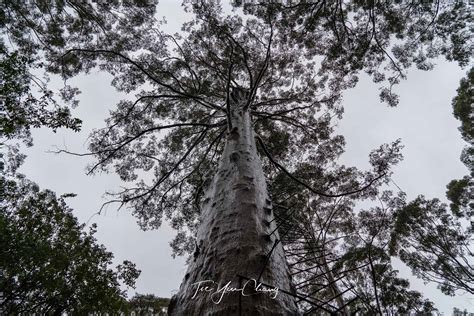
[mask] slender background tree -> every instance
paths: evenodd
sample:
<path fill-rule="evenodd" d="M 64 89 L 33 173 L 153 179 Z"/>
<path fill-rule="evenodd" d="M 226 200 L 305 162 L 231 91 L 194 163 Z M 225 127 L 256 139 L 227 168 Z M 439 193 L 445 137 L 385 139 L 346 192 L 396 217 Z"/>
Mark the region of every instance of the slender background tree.
<path fill-rule="evenodd" d="M 90 48 L 86 47 L 69 50 L 62 57 L 67 62 L 72 56 L 80 56 L 79 60 L 93 60 L 103 63 L 103 67 L 115 73 L 114 85 L 127 93 L 146 81 L 157 88 L 152 92 L 139 92 L 136 102 L 122 102 L 108 128 L 95 133 L 90 152 L 99 157 L 98 163 L 90 167 L 91 173 L 112 163 L 123 181 L 132 181 L 138 178 L 132 167 L 147 171 L 152 169 L 156 179 L 152 184 L 141 182 L 118 193 L 115 202 L 131 204 L 143 227 L 154 227 L 160 224 L 162 213 L 166 214 L 176 228 L 180 231 L 174 243 L 178 251 L 194 249 L 195 254 L 202 250 L 199 240 L 193 244 L 192 237 L 197 229 L 200 207 L 209 176 L 204 170 L 215 161 L 207 162 L 208 156 L 219 157 L 222 131 L 219 127 L 225 126 L 228 133 L 242 125 L 233 126 L 231 94 L 235 91 L 246 90 L 242 111 L 249 111 L 263 127 L 256 126 L 262 153 L 269 157 L 270 164 L 313 193 L 329 197 L 336 197 L 358 192 L 387 175 L 387 162 L 379 162 L 375 174 L 360 174 L 361 180 L 352 178 L 348 184 L 342 183 L 335 192 L 312 187 L 291 174 L 294 169 L 288 155 L 304 157 L 314 164 L 322 139 L 328 139 L 331 114 L 341 115 L 341 108 L 337 102 L 341 90 L 353 86 L 356 81 L 355 72 L 362 67 L 371 72 L 388 59 L 387 69 L 398 73 L 389 79 L 392 85 L 405 75 L 387 51 L 389 43 L 386 30 L 390 30 L 390 22 L 384 19 L 378 26 L 376 19 L 377 9 L 383 18 L 388 14 L 384 8 L 348 7 L 362 15 L 356 22 L 372 26 L 370 32 L 366 31 L 357 36 L 359 45 L 374 47 L 364 52 L 361 58 L 374 58 L 376 65 L 364 64 L 347 68 L 337 66 L 351 64 L 351 59 L 339 59 L 340 54 L 330 55 L 331 49 L 344 52 L 337 28 L 334 33 L 340 41 L 328 39 L 324 43 L 336 42 L 335 46 L 322 53 L 326 57 L 322 62 L 318 80 L 313 79 L 309 70 L 316 66 L 295 51 L 295 42 L 285 40 L 286 32 L 292 28 L 274 26 L 272 21 L 284 21 L 293 19 L 278 16 L 280 8 L 264 7 L 263 23 L 250 19 L 244 21 L 238 17 L 220 17 L 220 7 L 204 4 L 193 4 L 196 19 L 183 28 L 189 35 L 183 38 L 159 33 L 160 43 L 148 43 L 147 50 L 136 57 L 117 50 Z M 400 38 L 405 31 L 408 39 L 405 53 L 397 57 L 405 68 L 416 62 L 420 68 L 429 68 L 414 43 L 437 46 L 422 37 L 427 30 L 418 27 L 427 20 L 427 16 L 436 18 L 440 7 L 436 6 L 413 11 L 413 17 L 399 29 L 393 28 Z M 177 128 L 164 138 L 162 150 L 149 152 L 156 140 L 150 133 L 171 128 Z M 392 105 L 396 105 L 396 99 L 386 87 L 380 95 Z M 280 150 L 280 164 L 264 144 L 272 144 L 274 152 Z M 161 44 L 167 39 L 177 47 L 171 53 Z M 329 16 L 335 9 L 321 6 L 322 16 Z M 315 110 L 320 111 L 323 104 L 328 112 L 315 120 Z M 431 51 L 431 58 L 441 52 L 450 52 L 442 47 Z M 462 7 L 452 7 L 441 12 L 464 12 Z M 169 124 L 154 126 L 154 120 L 171 120 Z M 95 64 L 79 63 L 75 67 L 89 67 Z M 185 138 L 190 140 L 185 147 L 178 146 Z M 438 24 L 454 23 L 450 20 L 440 19 Z M 450 27 L 462 34 L 463 27 Z M 376 73 L 376 80 L 380 81 L 384 75 Z M 459 55 L 458 60 L 465 64 L 465 57 Z M 299 147 L 292 146 L 297 138 L 300 142 Z M 314 99 L 317 93 L 322 94 L 322 98 Z M 207 234 L 211 227 L 202 230 Z M 116 70 L 124 72 L 117 76 Z M 349 29 L 342 20 L 342 26 Z M 385 40 L 379 40 L 383 33 Z"/>

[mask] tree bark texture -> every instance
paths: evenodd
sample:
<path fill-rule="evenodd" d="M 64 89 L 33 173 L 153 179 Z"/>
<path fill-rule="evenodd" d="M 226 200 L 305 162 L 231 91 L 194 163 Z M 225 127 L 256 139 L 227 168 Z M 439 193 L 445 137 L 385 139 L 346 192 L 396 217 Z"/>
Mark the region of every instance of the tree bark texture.
<path fill-rule="evenodd" d="M 292 296 L 279 291 L 274 299 L 270 293 L 257 292 L 250 290 L 256 288 L 253 279 L 257 280 L 261 274 L 260 282 L 292 293 L 291 277 L 281 242 L 274 247 L 275 242 L 279 237 L 276 231 L 272 234 L 276 227 L 271 202 L 268 194 L 261 161 L 257 153 L 254 133 L 249 111 L 245 108 L 246 94 L 235 90 L 232 94 L 230 107 L 231 129 L 227 136 L 225 147 L 218 167 L 212 181 L 206 191 L 202 206 L 201 221 L 197 234 L 197 244 L 196 251 L 190 261 L 187 272 L 178 292 L 173 298 L 169 310 L 169 315 L 299 315 L 295 300 Z M 216 302 L 221 294 L 213 294 L 226 286 L 229 281 L 232 288 L 241 288 L 245 286 L 244 294 L 240 291 L 235 291 L 224 294 L 218 304 L 212 300 L 211 295 Z M 198 286 L 196 282 L 211 280 L 215 282 L 202 283 L 202 287 L 209 286 L 209 292 L 204 291 L 196 293 Z M 267 257 L 273 247 L 273 252 Z"/>

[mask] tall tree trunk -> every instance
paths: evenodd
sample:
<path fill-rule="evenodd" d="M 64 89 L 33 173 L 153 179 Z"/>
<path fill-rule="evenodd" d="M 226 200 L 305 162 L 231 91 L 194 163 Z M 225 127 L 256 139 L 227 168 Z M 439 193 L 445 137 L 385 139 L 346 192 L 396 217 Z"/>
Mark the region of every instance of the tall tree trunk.
<path fill-rule="evenodd" d="M 201 222 L 198 229 L 196 251 L 189 264 L 188 269 L 179 291 L 173 298 L 169 310 L 169 315 L 298 315 L 298 310 L 293 297 L 280 291 L 274 299 L 275 292 L 255 292 L 255 282 L 250 279 L 258 279 L 264 266 L 260 282 L 285 291 L 291 291 L 291 279 L 281 242 L 274 249 L 271 256 L 266 258 L 279 237 L 277 232 L 271 234 L 275 227 L 273 214 L 260 159 L 257 153 L 252 124 L 249 111 L 244 109 L 246 98 L 245 94 L 234 91 L 231 104 L 231 130 L 228 135 L 225 147 L 218 169 L 206 193 L 202 207 Z M 238 291 L 226 293 L 216 292 L 224 288 L 229 281 L 232 288 L 244 288 L 244 293 Z M 196 283 L 212 279 L 214 282 Z M 196 291 L 207 287 L 208 291 Z M 263 286 L 259 289 L 269 289 Z"/>

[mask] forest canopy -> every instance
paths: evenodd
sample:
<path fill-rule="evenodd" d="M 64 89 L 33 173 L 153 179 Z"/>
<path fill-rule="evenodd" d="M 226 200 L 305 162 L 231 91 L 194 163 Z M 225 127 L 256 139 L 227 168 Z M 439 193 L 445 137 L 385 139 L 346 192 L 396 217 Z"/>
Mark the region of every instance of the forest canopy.
<path fill-rule="evenodd" d="M 73 152 L 63 148 L 59 153 L 94 157 L 94 161 L 87 169 L 87 174 L 116 173 L 124 184 L 121 191 L 111 193 L 105 205 L 113 204 L 130 209 L 142 229 L 157 229 L 166 219 L 177 232 L 171 244 L 175 255 L 195 254 L 202 250 L 198 237 L 216 172 L 222 166 L 228 144 L 236 139 L 246 119 L 239 120 L 238 110 L 248 115 L 258 155 L 250 160 L 260 159 L 275 218 L 267 225 L 277 238 L 266 259 L 266 265 L 277 243 L 284 246 L 292 272 L 292 279 L 306 300 L 300 305 L 310 311 L 317 307 L 335 311 L 361 310 L 368 313 L 432 312 L 433 304 L 409 288 L 409 282 L 398 277 L 390 258 L 400 258 L 418 277 L 438 283 L 444 293 L 452 295 L 459 291 L 472 293 L 472 227 L 467 227 L 472 214 L 468 196 L 472 185 L 472 174 L 448 184 L 449 207 L 435 199 L 429 200 L 421 196 L 409 202 L 403 192 L 393 193 L 392 169 L 402 160 L 402 142 L 396 139 L 373 150 L 369 155 L 369 168 L 364 170 L 338 163 L 345 146 L 344 136 L 336 134 L 335 126 L 344 114 L 343 92 L 356 86 L 361 75 L 365 73 L 378 85 L 381 102 L 395 107 L 399 101 L 395 86 L 408 76 L 411 68 L 430 70 L 441 56 L 464 67 L 469 66 L 472 49 L 472 13 L 465 1 L 404 2 L 324 1 L 285 3 L 235 1 L 232 13 L 216 1 L 184 1 L 183 6 L 193 16 L 176 35 L 165 33 L 156 17 L 156 1 L 117 1 L 92 3 L 80 1 L 31 1 L 23 5 L 11 0 L 0 4 L 2 99 L 0 110 L 1 147 L 9 150 L 12 164 L 3 170 L 12 174 L 24 158 L 10 141 L 22 140 L 32 146 L 30 128 L 37 127 L 80 129 L 82 118 L 74 118 L 71 109 L 77 106 L 78 89 L 67 84 L 73 78 L 98 69 L 112 75 L 111 86 L 128 96 L 114 106 L 103 126 L 90 135 L 88 152 Z M 472 130 L 469 123 L 473 71 L 463 80 L 453 103 L 454 116 L 462 121 L 461 136 L 472 145 Z M 48 82 L 39 80 L 36 71 L 59 77 L 66 83 L 60 91 L 50 91 Z M 50 191 L 41 191 L 28 184 L 33 192 L 67 209 Z M 464 151 L 462 159 L 472 171 L 472 146 Z M 361 210 L 358 205 L 362 201 L 370 201 L 371 207 Z M 239 161 L 239 155 L 232 155 L 231 162 Z M 324 290 L 318 290 L 318 284 L 325 284 Z M 33 86 L 41 93 L 32 93 Z"/>

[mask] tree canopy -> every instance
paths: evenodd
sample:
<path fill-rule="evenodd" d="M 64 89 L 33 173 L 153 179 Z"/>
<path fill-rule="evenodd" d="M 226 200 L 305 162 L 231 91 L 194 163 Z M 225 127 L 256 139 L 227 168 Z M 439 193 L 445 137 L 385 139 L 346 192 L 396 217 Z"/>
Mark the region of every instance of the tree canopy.
<path fill-rule="evenodd" d="M 60 314 L 64 312 L 81 313 L 107 311 L 117 311 L 123 306 L 124 294 L 120 287 L 120 279 L 128 286 L 134 286 L 135 280 L 141 272 L 129 261 L 125 261 L 115 269 L 111 269 L 113 254 L 107 251 L 103 245 L 98 244 L 94 236 L 97 227 L 93 224 L 87 233 L 84 225 L 79 223 L 65 203 L 66 196 L 57 197 L 53 192 L 39 189 L 37 185 L 23 178 L 16 181 L 1 176 L 0 181 L 0 275 L 0 284 L 1 290 L 0 309 L 3 313 L 12 314 L 39 312 Z"/>
<path fill-rule="evenodd" d="M 81 124 L 80 119 L 71 117 L 70 108 L 78 105 L 77 96 L 80 91 L 64 82 L 64 86 L 57 92 L 49 88 L 50 74 L 61 71 L 70 75 L 67 66 L 78 62 L 70 59 L 67 63 L 59 63 L 58 59 L 67 47 L 81 46 L 85 43 L 98 45 L 106 42 L 110 46 L 119 47 L 123 46 L 136 47 L 131 39 L 136 38 L 142 27 L 148 27 L 147 18 L 154 13 L 155 5 L 154 1 L 119 1 L 92 3 L 85 1 L 29 1 L 22 3 L 7 0 L 0 5 L 0 56 L 1 60 L 0 67 L 2 82 L 1 89 L 2 101 L 0 105 L 0 126 L 3 136 L 7 138 L 22 138 L 26 143 L 31 145 L 30 128 L 44 126 L 54 129 L 65 127 L 78 132 Z M 119 38 L 116 34 L 123 34 Z"/>
<path fill-rule="evenodd" d="M 473 267 L 469 258 L 473 256 L 472 250 L 470 249 L 472 241 L 472 227 L 464 228 L 455 216 L 451 215 L 446 205 L 435 199 L 430 201 L 421 196 L 401 208 L 396 215 L 396 220 L 391 241 L 391 251 L 396 254 L 411 268 L 415 275 L 427 281 L 435 282 L 440 284 L 440 288 L 444 293 L 453 295 L 456 290 L 461 290 L 473 294 L 474 290 L 472 286 L 474 280 Z"/>
<path fill-rule="evenodd" d="M 254 120 L 255 129 L 266 149 L 261 151 L 274 157 L 266 163 L 268 172 L 285 169 L 289 173 L 296 171 L 296 163 L 305 163 L 316 170 L 343 151 L 343 136 L 333 135 L 334 120 L 342 115 L 341 90 L 355 86 L 360 70 L 368 72 L 377 81 L 383 81 L 386 76 L 390 86 L 405 77 L 406 69 L 415 64 L 422 69 L 430 69 L 429 61 L 442 54 L 465 65 L 468 58 L 467 27 L 464 20 L 470 13 L 462 2 L 448 3 L 440 2 L 409 5 L 394 3 L 389 6 L 335 3 L 301 4 L 290 7 L 267 5 L 245 6 L 245 11 L 254 15 L 226 15 L 219 4 L 211 2 L 185 2 L 196 18 L 183 26 L 182 34 L 163 34 L 156 23 L 133 40 L 134 46 L 83 44 L 67 49 L 60 60 L 68 66 L 61 73 L 66 76 L 98 66 L 114 75 L 112 83 L 118 90 L 135 95 L 135 100 L 122 100 L 106 122 L 107 126 L 92 135 L 89 154 L 98 158 L 87 172 L 115 171 L 123 181 L 131 183 L 124 191 L 114 193 L 111 201 L 130 207 L 144 229 L 157 228 L 165 217 L 179 233 L 172 244 L 178 254 L 192 251 L 194 244 L 192 237 L 198 222 L 200 198 L 223 147 L 223 134 L 230 129 L 228 101 L 232 89 L 243 89 L 249 92 L 248 108 Z M 341 178 L 342 187 L 318 183 L 312 192 L 332 196 L 359 189 L 383 177 L 387 180 L 387 164 L 381 163 L 376 173 L 362 173 L 348 184 Z M 396 98 L 389 88 L 382 88 L 382 98 L 392 105 L 396 105 Z M 117 37 L 123 36 L 123 32 L 116 30 Z M 445 41 L 450 35 L 452 42 Z"/>
<path fill-rule="evenodd" d="M 170 300 L 168 298 L 164 298 L 158 297 L 152 294 L 140 294 L 136 293 L 130 300 L 129 298 L 127 305 L 130 311 L 134 311 L 138 315 L 148 315 L 150 312 L 154 315 L 167 315 L 162 311 L 167 309 Z"/>
<path fill-rule="evenodd" d="M 344 137 L 334 134 L 334 123 L 343 113 L 341 91 L 355 86 L 361 73 L 366 72 L 381 85 L 380 98 L 393 107 L 399 101 L 392 87 L 406 77 L 408 69 L 414 65 L 423 70 L 432 69 L 433 59 L 441 55 L 464 66 L 469 62 L 469 31 L 467 23 L 472 17 L 464 2 L 395 3 L 335 2 L 298 3 L 294 5 L 270 4 L 242 4 L 245 15 L 226 15 L 218 3 L 187 1 L 187 9 L 194 13 L 195 18 L 184 25 L 182 34 L 171 35 L 154 28 L 139 36 L 148 39 L 131 48 L 92 44 L 79 45 L 67 50 L 62 59 L 68 66 L 65 76 L 97 66 L 114 74 L 113 84 L 118 90 L 135 94 L 136 99 L 121 101 L 106 122 L 107 126 L 93 134 L 88 155 L 97 156 L 97 163 L 90 166 L 88 173 L 114 170 L 124 181 L 133 183 L 110 200 L 130 207 L 144 229 L 159 227 L 164 217 L 179 231 L 172 245 L 178 255 L 194 249 L 193 235 L 199 222 L 201 199 L 223 148 L 223 134 L 233 128 L 230 122 L 229 99 L 234 90 L 247 90 L 249 95 L 246 107 L 252 115 L 261 155 L 268 157 L 263 166 L 275 201 L 288 215 L 296 209 L 307 210 L 306 204 L 314 204 L 308 230 L 323 234 L 322 246 L 338 249 L 330 237 L 343 239 L 348 245 L 344 251 L 334 253 L 351 259 L 338 264 L 350 265 L 362 260 L 372 262 L 361 275 L 372 275 L 371 290 L 355 293 L 361 297 L 366 296 L 365 308 L 380 311 L 391 306 L 401 306 L 390 293 L 382 290 L 398 285 L 400 290 L 407 287 L 405 281 L 398 279 L 388 261 L 388 245 L 393 224 L 383 218 L 397 217 L 399 228 L 403 212 L 392 208 L 378 222 L 381 227 L 358 227 L 359 217 L 373 220 L 386 206 L 365 212 L 354 210 L 357 200 L 372 199 L 390 202 L 383 198 L 382 185 L 390 182 L 391 167 L 401 159 L 399 142 L 382 146 L 369 157 L 373 169 L 365 172 L 335 163 L 344 149 Z M 405 298 L 412 297 L 421 310 L 430 306 L 412 292 L 406 292 Z M 365 230 L 369 239 L 354 236 Z M 405 202 L 399 202 L 399 208 L 407 210 Z M 367 242 L 376 237 L 381 243 Z M 282 219 L 280 229 L 286 226 Z"/>
<path fill-rule="evenodd" d="M 244 12 L 258 17 L 267 24 L 273 24 L 280 33 L 279 38 L 296 46 L 310 59 L 321 57 L 320 66 L 315 70 L 320 78 L 332 78 L 334 82 L 341 81 L 346 82 L 346 87 L 352 87 L 357 81 L 358 74 L 363 71 L 370 75 L 375 83 L 382 83 L 380 95 L 381 100 L 392 106 L 398 104 L 398 97 L 392 92 L 392 87 L 406 77 L 408 69 L 413 66 L 423 70 L 430 70 L 434 65 L 432 59 L 443 54 L 449 61 L 456 61 L 462 66 L 468 66 L 471 54 L 470 41 L 471 33 L 468 24 L 473 18 L 466 2 L 433 1 L 421 3 L 411 2 L 377 2 L 357 1 L 347 2 L 339 1 L 318 1 L 290 3 L 286 4 L 278 2 L 266 4 L 243 1 L 233 1 L 237 7 L 243 7 Z"/>
<path fill-rule="evenodd" d="M 456 291 L 467 292 L 473 295 L 474 269 L 472 262 L 474 255 L 472 248 L 474 229 L 472 194 L 473 188 L 472 178 L 473 164 L 473 155 L 471 123 L 468 117 L 472 116 L 472 98 L 473 83 L 472 79 L 473 69 L 471 68 L 466 78 L 462 79 L 452 103 L 455 117 L 461 121 L 460 131 L 463 138 L 469 144 L 463 151 L 461 159 L 469 170 L 470 174 L 458 180 L 452 180 L 447 186 L 446 196 L 451 203 L 449 207 L 437 199 L 427 200 L 424 196 L 420 196 L 413 201 L 402 206 L 396 215 L 394 228 L 391 241 L 391 252 L 397 254 L 403 262 L 409 266 L 415 275 L 426 281 L 438 283 L 440 289 L 444 294 L 454 295 Z"/>
<path fill-rule="evenodd" d="M 97 229 L 94 223 L 87 232 L 85 224 L 80 224 L 64 200 L 73 194 L 58 197 L 53 191 L 40 189 L 38 185 L 17 172 L 26 156 L 21 153 L 19 141 L 23 141 L 27 146 L 32 146 L 31 128 L 46 127 L 54 131 L 60 128 L 68 128 L 78 132 L 82 121 L 72 116 L 70 108 L 77 105 L 76 97 L 78 90 L 65 84 L 60 91 L 51 91 L 47 74 L 40 74 L 46 70 L 53 71 L 55 50 L 64 48 L 65 42 L 90 41 L 94 32 L 104 32 L 106 23 L 98 15 L 114 15 L 110 10 L 124 6 L 117 2 L 110 5 L 90 5 L 84 2 L 40 1 L 30 1 L 20 4 L 15 1 L 3 1 L 0 6 L 0 130 L 0 215 L 0 312 L 7 314 L 40 313 L 60 315 L 65 312 L 72 313 L 117 312 L 125 308 L 125 292 L 121 288 L 121 283 L 132 288 L 140 272 L 132 262 L 125 261 L 114 269 L 111 268 L 113 254 L 97 241 L 94 235 Z M 128 12 L 137 8 L 130 2 Z"/>
<path fill-rule="evenodd" d="M 294 276 L 303 285 L 306 297 L 331 304 L 328 299 L 335 300 L 340 310 L 357 298 L 352 306 L 368 312 L 404 312 L 414 309 L 424 313 L 433 310 L 432 304 L 408 288 L 407 281 L 399 278 L 390 263 L 390 255 L 397 255 L 426 280 L 432 280 L 427 273 L 439 273 L 446 294 L 460 288 L 469 291 L 472 275 L 462 261 L 470 238 L 438 200 L 428 201 L 422 197 L 407 203 L 403 194 L 396 195 L 384 188 L 390 181 L 392 167 L 401 160 L 401 144 L 398 140 L 374 150 L 369 156 L 370 170 L 361 171 L 354 167 L 339 165 L 337 160 L 344 150 L 344 136 L 335 135 L 335 123 L 344 113 L 341 92 L 355 86 L 361 73 L 366 71 L 380 86 L 380 99 L 393 107 L 399 102 L 393 87 L 405 78 L 410 67 L 430 70 L 436 57 L 443 56 L 464 66 L 470 62 L 471 12 L 464 1 L 403 2 L 323 1 L 285 5 L 280 3 L 234 3 L 239 14 L 228 15 L 217 1 L 184 1 L 185 8 L 195 17 L 184 25 L 180 34 L 166 34 L 160 30 L 160 22 L 154 19 L 154 3 L 147 1 L 120 1 L 90 4 L 78 1 L 32 2 L 22 6 L 8 0 L 1 5 L 2 31 L 16 48 L 4 48 L 2 70 L 9 83 L 5 91 L 11 105 L 21 100 L 27 112 L 17 111 L 17 107 L 5 107 L 5 117 L 18 117 L 14 126 L 2 116 L 0 122 L 5 133 L 27 129 L 28 125 L 78 128 L 79 121 L 72 118 L 66 108 L 56 107 L 52 112 L 42 111 L 42 98 L 32 102 L 28 100 L 31 68 L 42 69 L 61 76 L 65 80 L 96 68 L 113 74 L 112 86 L 130 96 L 112 110 L 104 128 L 93 131 L 88 152 L 70 154 L 95 156 L 96 162 L 88 167 L 88 173 L 116 172 L 127 185 L 122 191 L 113 193 L 109 202 L 129 207 L 143 229 L 157 229 L 165 218 L 178 232 L 171 244 L 176 255 L 190 253 L 195 247 L 194 239 L 205 192 L 224 148 L 225 135 L 233 132 L 230 102 L 235 93 L 244 92 L 248 99 L 242 110 L 250 112 L 261 156 L 266 158 L 263 167 L 277 211 L 278 225 L 283 242 L 292 254 L 289 264 L 299 270 Z M 453 103 L 455 116 L 461 118 L 463 138 L 471 134 L 467 106 L 471 89 L 464 80 Z M 466 178 L 448 185 L 452 210 L 459 216 L 468 206 L 466 189 L 470 180 Z M 321 270 L 325 290 L 318 291 L 318 282 L 306 282 L 315 275 L 311 263 Z M 362 200 L 380 201 L 380 205 L 361 211 L 355 206 Z M 78 91 L 66 85 L 62 93 L 65 100 L 73 102 Z M 424 250 L 418 256 L 412 249 Z"/>
<path fill-rule="evenodd" d="M 461 123 L 459 129 L 463 138 L 468 143 L 461 155 L 461 160 L 469 170 L 470 174 L 461 179 L 453 180 L 447 185 L 447 196 L 451 203 L 450 207 L 453 213 L 459 217 L 465 216 L 468 220 L 472 220 L 474 205 L 470 197 L 472 193 L 472 181 L 474 174 L 474 138 L 472 124 L 472 105 L 474 81 L 474 68 L 471 68 L 466 77 L 461 80 L 459 88 L 457 90 L 457 94 L 453 99 L 452 104 L 454 117 L 458 119 Z"/>
<path fill-rule="evenodd" d="M 80 129 L 81 121 L 77 118 L 71 118 L 70 107 L 64 106 L 60 106 L 53 97 L 53 91 L 47 89 L 40 79 L 35 77 L 29 72 L 30 68 L 34 67 L 32 58 L 17 51 L 9 52 L 3 43 L 0 43 L 0 74 L 2 81 L 0 91 L 2 98 L 0 105 L 0 134 L 5 140 L 18 139 L 22 139 L 27 145 L 32 145 L 31 133 L 30 129 L 45 126 L 55 130 L 62 127 L 69 128 L 75 131 Z M 39 96 L 33 93 L 32 88 L 36 83 L 41 90 Z"/>

